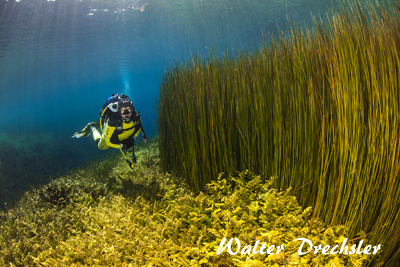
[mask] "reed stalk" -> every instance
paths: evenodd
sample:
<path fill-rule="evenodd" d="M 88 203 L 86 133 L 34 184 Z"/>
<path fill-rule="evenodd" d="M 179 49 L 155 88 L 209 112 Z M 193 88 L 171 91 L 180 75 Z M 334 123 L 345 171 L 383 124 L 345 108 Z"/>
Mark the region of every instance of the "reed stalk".
<path fill-rule="evenodd" d="M 214 54 L 205 58 L 198 56 L 185 63 L 169 68 L 164 77 L 160 89 L 160 100 L 158 108 L 161 163 L 164 170 L 172 171 L 185 178 L 194 191 L 202 190 L 205 184 L 218 177 L 219 172 L 241 171 L 247 169 L 264 177 L 277 176 L 275 187 L 285 190 L 290 187 L 297 189 L 295 193 L 304 207 L 313 206 L 313 218 L 318 217 L 330 224 L 345 224 L 355 237 L 360 231 L 370 233 L 369 242 L 383 245 L 384 250 L 379 259 L 375 258 L 370 265 L 383 263 L 387 266 L 393 266 L 400 257 L 400 231 L 396 230 L 399 224 L 400 190 L 399 174 L 400 86 L 400 5 L 398 1 L 354 2 L 348 1 L 329 12 L 327 21 L 314 19 L 313 28 L 303 28 L 289 21 L 289 30 L 285 34 L 281 31 L 269 41 L 263 41 L 257 50 L 241 52 L 233 56 L 226 52 L 219 58 Z"/>

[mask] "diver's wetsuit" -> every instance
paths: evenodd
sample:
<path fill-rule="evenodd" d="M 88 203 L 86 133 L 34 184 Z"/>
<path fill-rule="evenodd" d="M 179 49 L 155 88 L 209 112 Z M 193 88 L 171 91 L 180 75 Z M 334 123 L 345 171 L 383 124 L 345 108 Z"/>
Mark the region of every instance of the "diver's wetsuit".
<path fill-rule="evenodd" d="M 141 131 L 144 138 L 145 138 L 145 133 L 143 129 L 141 118 L 139 113 L 134 110 L 131 115 L 131 120 L 129 123 L 123 122 L 119 114 L 113 114 L 105 118 L 102 126 L 103 132 L 101 135 L 97 130 L 93 130 L 93 135 L 94 139 L 97 144 L 99 149 L 105 150 L 111 147 L 116 149 L 120 148 L 120 144 L 123 144 L 123 149 L 128 149 L 133 146 L 136 139 Z M 101 125 L 99 120 L 96 124 L 97 128 Z"/>

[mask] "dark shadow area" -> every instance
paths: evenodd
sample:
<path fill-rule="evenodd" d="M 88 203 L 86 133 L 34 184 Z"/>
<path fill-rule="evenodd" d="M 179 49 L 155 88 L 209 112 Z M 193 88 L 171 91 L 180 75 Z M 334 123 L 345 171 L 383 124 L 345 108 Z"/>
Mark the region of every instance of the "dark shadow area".
<path fill-rule="evenodd" d="M 41 133 L 43 134 L 32 134 L 16 135 L 4 134 L 0 135 L 0 209 L 9 209 L 21 196 L 21 195 L 31 187 L 47 183 L 55 176 L 61 175 L 72 169 L 86 165 L 92 160 L 106 156 L 109 154 L 98 150 L 96 146 L 89 142 L 77 142 L 73 143 L 68 139 L 52 134 Z"/>

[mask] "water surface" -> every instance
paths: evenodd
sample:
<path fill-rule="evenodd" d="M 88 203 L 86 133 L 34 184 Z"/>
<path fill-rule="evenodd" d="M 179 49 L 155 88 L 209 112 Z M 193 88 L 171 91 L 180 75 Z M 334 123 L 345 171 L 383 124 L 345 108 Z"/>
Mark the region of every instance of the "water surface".
<path fill-rule="evenodd" d="M 292 20 L 310 22 L 312 14 L 324 13 L 335 3 L 330 0 L 303 0 L 299 1 L 277 0 L 151 0 L 144 1 L 130 0 L 123 1 L 107 0 L 58 0 L 54 1 L 36 0 L 27 0 L 11 1 L 0 0 L 0 112 L 7 115 L 0 118 L 0 131 L 41 131 L 70 132 L 79 128 L 88 121 L 97 119 L 99 107 L 111 93 L 125 92 L 132 96 L 136 109 L 151 114 L 154 110 L 154 102 L 158 95 L 160 78 L 168 64 L 188 59 L 191 53 L 204 55 L 210 52 L 213 47 L 219 54 L 225 49 L 233 51 L 252 47 L 253 42 L 258 42 L 263 34 L 278 26 L 285 30 L 288 11 Z"/>

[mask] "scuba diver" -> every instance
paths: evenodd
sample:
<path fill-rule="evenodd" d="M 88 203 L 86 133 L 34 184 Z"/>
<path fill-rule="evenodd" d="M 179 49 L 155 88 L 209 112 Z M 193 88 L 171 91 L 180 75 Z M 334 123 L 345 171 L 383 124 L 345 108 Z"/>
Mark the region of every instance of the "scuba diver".
<path fill-rule="evenodd" d="M 131 168 L 133 169 L 133 163 L 137 162 L 134 151 L 134 144 L 140 132 L 142 132 L 143 141 L 146 142 L 146 138 L 139 112 L 134 109 L 133 105 L 128 96 L 123 94 L 117 95 L 112 94 L 104 104 L 100 111 L 100 119 L 96 122 L 89 122 L 83 130 L 74 134 L 71 138 L 78 138 L 92 134 L 95 142 L 96 142 L 99 149 L 104 150 L 110 148 L 120 149 L 121 152 Z M 132 148 L 132 163 L 126 158 L 126 154 L 121 150 Z M 98 128 L 101 128 L 102 134 L 99 133 Z"/>

